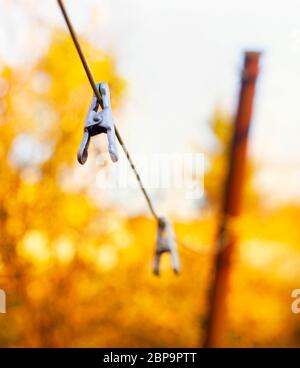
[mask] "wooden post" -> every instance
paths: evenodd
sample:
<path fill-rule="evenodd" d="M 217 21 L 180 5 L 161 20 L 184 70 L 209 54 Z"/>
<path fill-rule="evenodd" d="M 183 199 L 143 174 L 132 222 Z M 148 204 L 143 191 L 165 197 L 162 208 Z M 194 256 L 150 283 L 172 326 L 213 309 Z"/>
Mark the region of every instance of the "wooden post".
<path fill-rule="evenodd" d="M 255 88 L 256 81 L 259 70 L 259 63 L 260 53 L 256 52 L 245 52 L 244 65 L 241 78 L 241 85 L 239 101 L 234 126 L 234 130 L 229 157 L 228 174 L 224 194 L 222 211 L 217 236 L 215 252 L 216 252 L 214 264 L 214 277 L 212 287 L 210 291 L 208 309 L 209 307 L 204 347 L 221 347 L 226 321 L 226 297 L 228 289 L 231 264 L 231 258 L 234 251 L 236 240 L 233 232 L 230 231 L 229 220 L 239 215 L 240 210 L 245 170 L 248 135 L 250 125 Z"/>

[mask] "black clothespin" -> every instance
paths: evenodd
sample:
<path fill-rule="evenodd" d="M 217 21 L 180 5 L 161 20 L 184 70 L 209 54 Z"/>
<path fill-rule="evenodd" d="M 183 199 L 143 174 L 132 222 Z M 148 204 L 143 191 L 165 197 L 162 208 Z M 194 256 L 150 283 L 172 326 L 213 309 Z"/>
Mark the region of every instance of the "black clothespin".
<path fill-rule="evenodd" d="M 171 223 L 167 219 L 163 217 L 158 217 L 158 225 L 156 245 L 154 264 L 153 272 L 157 275 L 159 275 L 159 268 L 160 258 L 163 253 L 170 253 L 171 256 L 172 266 L 174 273 L 180 273 L 180 264 L 178 255 L 177 250 L 177 246 L 173 229 Z"/>
<path fill-rule="evenodd" d="M 99 102 L 96 96 L 94 94 L 92 102 L 85 121 L 83 138 L 81 144 L 79 148 L 77 157 L 80 164 L 84 164 L 86 162 L 88 155 L 88 149 L 91 137 L 99 134 L 103 133 L 107 134 L 108 142 L 108 150 L 111 158 L 114 163 L 118 160 L 118 153 L 115 135 L 114 123 L 112 113 L 110 99 L 110 92 L 107 83 L 103 82 L 96 85 L 99 91 L 102 98 L 101 106 L 102 110 L 98 112 Z"/>

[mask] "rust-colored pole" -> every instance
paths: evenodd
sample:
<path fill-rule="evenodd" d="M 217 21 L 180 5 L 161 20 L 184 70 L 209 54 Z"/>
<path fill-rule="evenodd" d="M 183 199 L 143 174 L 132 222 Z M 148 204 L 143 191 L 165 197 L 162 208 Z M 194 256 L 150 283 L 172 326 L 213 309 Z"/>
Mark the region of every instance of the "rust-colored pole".
<path fill-rule="evenodd" d="M 210 291 L 208 308 L 209 308 L 204 347 L 221 347 L 223 336 L 225 330 L 227 301 L 226 303 L 226 297 L 228 289 L 232 255 L 234 251 L 236 241 L 234 233 L 230 230 L 229 220 L 239 215 L 242 196 L 242 192 L 245 170 L 248 135 L 251 119 L 256 80 L 259 70 L 259 63 L 260 53 L 256 52 L 245 52 L 244 65 L 241 78 L 241 85 L 240 94 L 229 158 L 227 180 L 224 192 L 222 213 L 218 230 L 216 243 L 214 269 L 214 277 L 212 287 Z"/>

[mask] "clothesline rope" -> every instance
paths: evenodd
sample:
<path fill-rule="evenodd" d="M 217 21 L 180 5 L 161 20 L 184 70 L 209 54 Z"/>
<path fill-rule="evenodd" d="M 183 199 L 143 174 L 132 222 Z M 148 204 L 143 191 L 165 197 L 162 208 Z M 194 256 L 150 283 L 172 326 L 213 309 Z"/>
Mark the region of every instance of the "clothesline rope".
<path fill-rule="evenodd" d="M 81 47 L 77 36 L 73 26 L 68 15 L 65 7 L 62 0 L 57 0 L 57 1 L 62 13 L 68 28 L 73 42 L 77 51 L 90 84 L 94 93 L 98 100 L 100 104 L 102 99 L 93 76 L 86 59 Z M 159 217 L 155 209 L 152 201 L 149 195 L 144 186 L 141 178 L 136 168 L 129 152 L 116 126 L 115 127 L 115 133 L 118 140 L 123 150 L 133 172 L 138 182 L 140 188 L 145 198 L 150 211 L 154 218 L 158 221 Z"/>

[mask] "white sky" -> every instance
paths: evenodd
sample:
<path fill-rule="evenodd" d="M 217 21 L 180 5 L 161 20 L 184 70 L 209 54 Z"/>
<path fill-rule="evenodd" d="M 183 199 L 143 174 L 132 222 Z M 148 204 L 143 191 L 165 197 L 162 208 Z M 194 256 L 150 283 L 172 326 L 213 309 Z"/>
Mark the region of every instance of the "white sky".
<path fill-rule="evenodd" d="M 132 150 L 140 152 L 164 151 L 173 152 L 187 152 L 193 143 L 206 143 L 210 140 L 205 126 L 217 104 L 221 104 L 229 111 L 235 111 L 242 51 L 247 48 L 264 51 L 251 135 L 250 155 L 260 162 L 267 165 L 258 176 L 257 184 L 263 192 L 268 193 L 266 200 L 277 201 L 300 198 L 300 151 L 299 147 L 300 127 L 300 100 L 299 96 L 300 76 L 300 0 L 253 0 L 249 2 L 238 0 L 211 0 L 207 1 L 193 0 L 86 0 L 66 0 L 65 4 L 78 31 L 88 37 L 97 47 L 108 50 L 116 56 L 119 73 L 128 81 L 129 91 L 119 124 Z M 33 1 L 20 0 L 10 1 L 0 0 L 0 58 L 12 64 L 38 56 L 47 43 L 47 24 L 64 25 L 55 0 Z M 28 52 L 26 39 L 29 35 L 27 3 L 34 4 L 34 14 L 40 22 L 40 31 L 34 35 L 33 48 Z"/>

